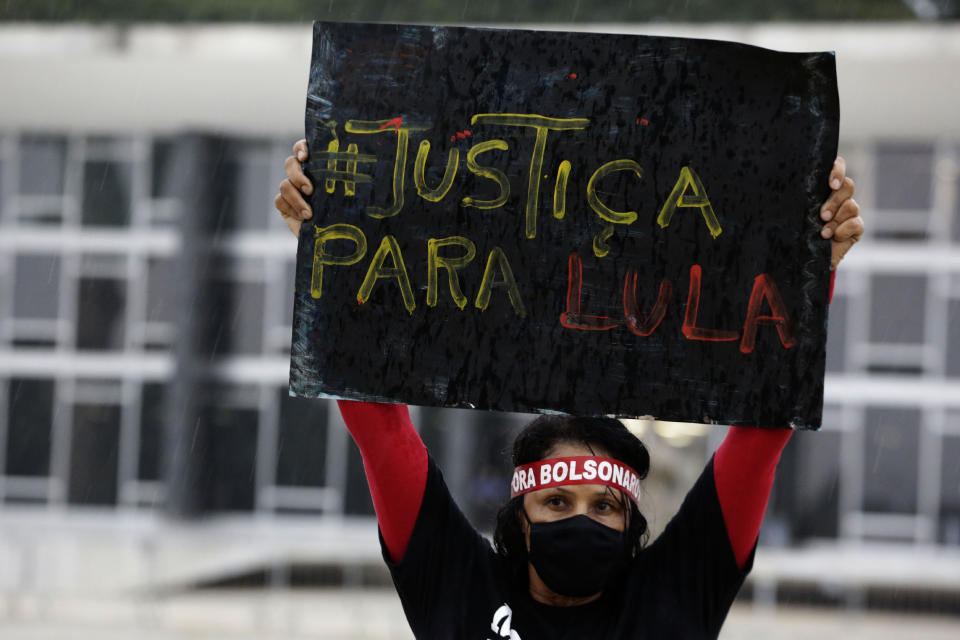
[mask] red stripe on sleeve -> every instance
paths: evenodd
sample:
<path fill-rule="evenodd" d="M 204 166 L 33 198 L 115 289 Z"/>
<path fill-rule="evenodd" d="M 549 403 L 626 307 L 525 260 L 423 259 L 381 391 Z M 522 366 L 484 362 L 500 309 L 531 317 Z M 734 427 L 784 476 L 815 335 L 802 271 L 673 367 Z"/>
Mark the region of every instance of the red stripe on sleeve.
<path fill-rule="evenodd" d="M 360 450 L 380 530 L 391 560 L 398 563 L 402 558 L 412 533 L 423 498 L 426 482 L 428 461 L 426 448 L 413 426 L 406 405 L 359 402 L 339 400 L 338 405 L 348 429 Z"/>
<path fill-rule="evenodd" d="M 737 564 L 743 569 L 757 538 L 773 484 L 776 467 L 783 449 L 793 432 L 788 429 L 774 429 L 732 426 L 714 456 L 714 479 L 725 524 Z"/>

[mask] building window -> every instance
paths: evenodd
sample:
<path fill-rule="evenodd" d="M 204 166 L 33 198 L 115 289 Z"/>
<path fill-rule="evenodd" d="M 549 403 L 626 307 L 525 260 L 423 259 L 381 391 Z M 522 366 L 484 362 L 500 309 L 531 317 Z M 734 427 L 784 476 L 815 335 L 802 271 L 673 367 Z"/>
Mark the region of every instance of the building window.
<path fill-rule="evenodd" d="M 22 224 L 60 224 L 63 220 L 64 191 L 67 180 L 67 154 L 68 144 L 65 137 L 57 136 L 27 135 L 20 138 L 19 153 L 19 188 L 15 215 Z"/>
<path fill-rule="evenodd" d="M 150 151 L 148 156 L 150 183 L 149 217 L 148 224 L 154 227 L 175 226 L 180 214 L 180 209 L 176 191 L 177 187 L 175 172 L 175 144 L 173 140 L 168 138 L 156 138 L 150 146 Z"/>
<path fill-rule="evenodd" d="M 147 262 L 147 300 L 146 321 L 152 323 L 174 323 L 177 317 L 176 294 L 177 271 L 175 259 L 171 258 L 151 257 Z"/>
<path fill-rule="evenodd" d="M 90 160 L 85 163 L 84 170 L 82 209 L 81 219 L 84 226 L 126 226 L 130 224 L 132 199 L 132 170 L 129 163 L 106 160 Z"/>
<path fill-rule="evenodd" d="M 124 315 L 126 303 L 125 283 L 121 279 L 92 277 L 80 278 L 76 345 L 78 349 L 101 350 L 118 350 L 123 348 L 125 331 Z"/>
<path fill-rule="evenodd" d="M 7 440 L 6 445 L 5 474 L 9 476 L 47 476 L 50 472 L 51 434 L 54 408 L 54 382 L 50 380 L 13 378 L 7 383 Z"/>
<path fill-rule="evenodd" d="M 266 310 L 264 336 L 264 351 L 288 357 L 290 352 L 292 330 L 291 325 L 295 291 L 295 259 L 274 259 L 267 262 Z"/>
<path fill-rule="evenodd" d="M 927 290 L 927 281 L 925 276 L 877 274 L 871 277 L 871 297 L 870 342 L 877 343 L 920 344 L 924 342 L 924 326 Z"/>
<path fill-rule="evenodd" d="M 946 375 L 950 377 L 960 377 L 960 299 L 950 299 L 947 306 L 948 311 L 947 334 L 947 338 L 945 347 L 946 353 Z"/>
<path fill-rule="evenodd" d="M 26 135 L 20 139 L 20 194 L 44 196 L 62 195 L 64 191 L 66 168 L 66 157 L 67 143 L 65 138 L 61 136 Z"/>
<path fill-rule="evenodd" d="M 211 511 L 249 511 L 254 508 L 255 488 L 255 467 L 257 451 L 258 410 L 254 409 L 214 406 L 204 411 L 200 448 L 196 450 L 203 460 L 202 485 L 204 507 Z"/>
<path fill-rule="evenodd" d="M 326 485 L 327 434 L 329 405 L 328 401 L 317 399 L 290 398 L 286 389 L 280 389 L 278 393 L 279 397 L 279 423 L 277 449 L 277 465 L 276 484 L 282 486 L 308 486 L 317 487 Z"/>
<path fill-rule="evenodd" d="M 933 200 L 933 172 L 934 152 L 933 145 L 928 143 L 891 143 L 879 143 L 876 148 L 875 201 L 879 215 L 873 224 L 876 236 L 908 239 L 926 237 Z"/>
<path fill-rule="evenodd" d="M 19 254 L 14 257 L 12 325 L 12 339 L 15 346 L 54 346 L 57 338 L 57 320 L 60 309 L 61 260 L 59 256 L 51 254 Z"/>
<path fill-rule="evenodd" d="M 115 505 L 117 501 L 118 461 L 121 406 L 113 404 L 76 404 L 74 408 L 73 430 L 71 436 L 70 474 L 69 483 L 69 503 L 83 505 Z"/>
<path fill-rule="evenodd" d="M 33 318 L 54 319 L 58 316 L 60 280 L 60 256 L 49 254 L 20 254 L 15 257 L 14 282 L 14 302 L 13 315 L 17 318 Z"/>
<path fill-rule="evenodd" d="M 915 513 L 917 509 L 917 499 L 919 464 L 919 440 L 921 411 L 915 408 L 869 407 L 865 413 L 863 486 L 864 486 L 864 511 L 892 513 Z"/>
<path fill-rule="evenodd" d="M 932 184 L 933 168 L 933 145 L 929 143 L 891 143 L 878 144 L 876 150 L 876 199 L 878 206 L 884 209 L 917 210 L 928 210 L 932 208 L 933 196 Z"/>
<path fill-rule="evenodd" d="M 946 412 L 946 432 L 941 440 L 940 481 L 940 497 L 939 504 L 940 524 L 937 538 L 940 543 L 955 546 L 960 546 L 960 408 Z"/>
<path fill-rule="evenodd" d="M 211 300 L 209 323 L 207 335 L 213 336 L 215 353 L 219 356 L 241 354 L 256 354 L 261 353 L 263 342 L 264 306 L 264 285 L 259 282 L 247 282 L 231 280 L 217 280 L 210 288 L 208 294 Z"/>
<path fill-rule="evenodd" d="M 344 513 L 348 515 L 371 516 L 375 514 L 363 466 L 363 462 L 359 450 L 351 439 L 348 444 L 347 455 L 347 480 L 344 501 Z"/>
<path fill-rule="evenodd" d="M 137 473 L 137 479 L 141 481 L 161 481 L 161 457 L 164 426 L 167 421 L 166 403 L 167 391 L 165 384 L 150 383 L 144 384 L 142 390 Z"/>
<path fill-rule="evenodd" d="M 172 343 L 178 314 L 183 312 L 178 308 L 177 285 L 177 266 L 174 258 L 152 257 L 146 261 L 146 307 L 144 315 L 145 324 L 142 333 L 143 347 L 147 349 L 164 350 L 169 349 Z"/>
<path fill-rule="evenodd" d="M 269 213 L 273 207 L 273 199 L 276 192 L 276 185 L 271 183 L 275 159 L 271 152 L 271 146 L 264 142 L 239 142 L 229 145 L 228 155 L 226 159 L 228 176 L 232 187 L 227 192 L 222 217 L 218 226 L 218 230 L 265 230 L 270 219 Z"/>
<path fill-rule="evenodd" d="M 236 282 L 232 284 L 233 308 L 233 315 L 230 322 L 231 336 L 231 350 L 236 353 L 256 354 L 262 352 L 263 342 L 264 304 L 264 285 L 259 282 Z"/>
<path fill-rule="evenodd" d="M 826 355 L 826 372 L 841 372 L 846 370 L 846 333 L 845 329 L 848 321 L 849 301 L 844 297 L 835 295 L 829 307 Z"/>
<path fill-rule="evenodd" d="M 839 497 L 841 439 L 844 435 L 840 429 L 811 434 L 803 432 L 796 433 L 790 446 L 796 450 L 796 463 L 791 481 L 792 506 L 790 515 L 792 533 L 798 539 L 833 537 L 838 536 L 839 526 L 837 505 Z M 839 411 L 824 411 L 825 428 L 838 427 Z"/>
<path fill-rule="evenodd" d="M 153 141 L 151 149 L 151 197 L 157 199 L 176 197 L 174 179 L 174 162 L 175 148 L 173 139 L 158 138 Z"/>

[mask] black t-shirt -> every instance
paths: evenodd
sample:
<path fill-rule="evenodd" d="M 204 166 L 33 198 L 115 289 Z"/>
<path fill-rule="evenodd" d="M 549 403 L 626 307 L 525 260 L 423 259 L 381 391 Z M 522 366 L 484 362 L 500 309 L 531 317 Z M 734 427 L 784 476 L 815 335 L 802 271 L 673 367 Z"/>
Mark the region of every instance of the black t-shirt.
<path fill-rule="evenodd" d="M 752 552 L 744 572 L 738 569 L 727 535 L 713 479 L 713 462 L 709 463 L 664 532 L 634 560 L 621 586 L 589 604 L 571 607 L 556 607 L 535 602 L 524 585 L 511 584 L 509 571 L 490 544 L 470 524 L 453 501 L 438 469 L 431 459 L 423 502 L 402 562 L 394 564 L 383 550 L 410 626 L 418 640 L 599 640 L 688 638 L 715 638 L 752 562 Z"/>

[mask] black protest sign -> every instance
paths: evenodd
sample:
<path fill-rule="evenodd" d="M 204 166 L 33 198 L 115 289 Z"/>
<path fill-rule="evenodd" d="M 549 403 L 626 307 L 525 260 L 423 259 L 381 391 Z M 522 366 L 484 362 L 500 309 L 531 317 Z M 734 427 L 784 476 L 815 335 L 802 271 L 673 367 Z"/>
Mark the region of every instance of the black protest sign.
<path fill-rule="evenodd" d="M 836 152 L 839 112 L 833 54 L 782 53 L 728 42 L 580 33 L 384 25 L 316 23 L 305 121 L 314 216 L 300 231 L 291 371 L 291 394 L 520 411 L 553 411 L 769 426 L 820 426 L 830 242 L 820 239 L 818 209 L 829 193 L 827 178 Z"/>

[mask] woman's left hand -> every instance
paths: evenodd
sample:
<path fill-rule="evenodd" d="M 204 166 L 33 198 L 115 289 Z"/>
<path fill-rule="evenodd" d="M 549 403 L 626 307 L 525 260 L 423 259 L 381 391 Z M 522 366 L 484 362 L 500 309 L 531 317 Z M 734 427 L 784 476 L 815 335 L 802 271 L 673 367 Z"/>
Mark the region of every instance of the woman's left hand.
<path fill-rule="evenodd" d="M 831 270 L 835 269 L 844 256 L 861 237 L 864 231 L 864 224 L 859 214 L 859 206 L 853 198 L 855 186 L 853 180 L 846 176 L 845 160 L 839 156 L 835 161 L 829 178 L 832 194 L 821 208 L 821 218 L 825 223 L 821 231 L 821 237 L 832 240 Z"/>

